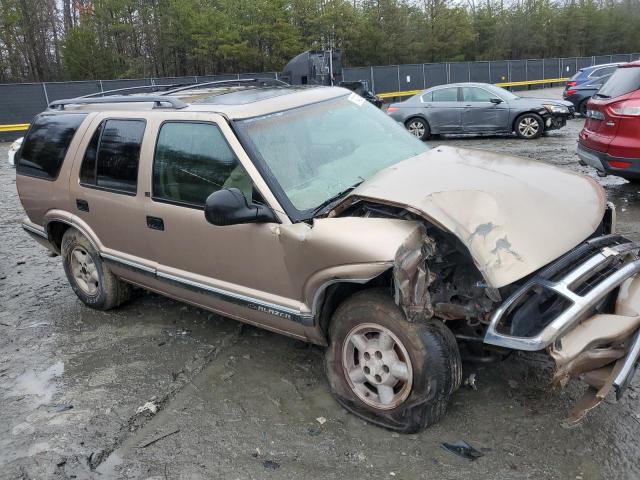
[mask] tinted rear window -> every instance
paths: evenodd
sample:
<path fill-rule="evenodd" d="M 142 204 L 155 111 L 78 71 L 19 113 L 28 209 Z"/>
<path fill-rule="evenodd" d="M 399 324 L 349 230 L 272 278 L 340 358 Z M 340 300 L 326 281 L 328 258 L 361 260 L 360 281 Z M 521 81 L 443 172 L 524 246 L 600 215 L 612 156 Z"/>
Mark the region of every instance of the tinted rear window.
<path fill-rule="evenodd" d="M 634 67 L 629 68 L 618 68 L 609 79 L 596 94 L 601 97 L 608 97 L 612 98 L 620 96 L 636 90 L 640 88 L 640 68 Z"/>
<path fill-rule="evenodd" d="M 87 114 L 73 114 L 40 114 L 33 122 L 22 146 L 18 160 L 17 173 L 32 176 L 48 179 L 55 179 L 58 175 L 70 143 L 78 128 Z"/>
<path fill-rule="evenodd" d="M 86 186 L 94 186 L 113 191 L 135 194 L 137 187 L 137 178 L 140 150 L 145 128 L 145 120 L 129 120 L 111 119 L 103 122 L 94 133 L 85 153 L 80 172 L 80 182 Z"/>

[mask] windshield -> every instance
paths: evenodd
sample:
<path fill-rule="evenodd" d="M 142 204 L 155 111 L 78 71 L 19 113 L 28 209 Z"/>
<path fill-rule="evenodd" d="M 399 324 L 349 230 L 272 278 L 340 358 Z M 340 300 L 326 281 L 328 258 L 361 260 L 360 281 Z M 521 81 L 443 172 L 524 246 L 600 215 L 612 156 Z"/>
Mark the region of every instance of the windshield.
<path fill-rule="evenodd" d="M 399 124 L 357 95 L 354 94 L 286 111 L 237 122 L 246 140 L 251 143 L 250 148 L 260 156 L 269 171 L 266 176 L 274 179 L 290 203 L 298 212 L 312 213 L 331 200 L 385 168 L 426 151 L 429 147 L 409 133 Z"/>

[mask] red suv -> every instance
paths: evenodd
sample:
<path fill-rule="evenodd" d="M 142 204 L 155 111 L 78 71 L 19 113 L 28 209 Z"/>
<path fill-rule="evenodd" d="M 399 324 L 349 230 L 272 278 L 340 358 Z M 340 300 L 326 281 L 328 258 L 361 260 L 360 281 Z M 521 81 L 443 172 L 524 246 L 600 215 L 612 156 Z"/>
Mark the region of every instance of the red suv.
<path fill-rule="evenodd" d="M 592 97 L 587 106 L 586 122 L 579 136 L 578 155 L 582 163 L 595 167 L 601 176 L 612 174 L 640 183 L 640 60 L 620 66 L 598 92 Z"/>

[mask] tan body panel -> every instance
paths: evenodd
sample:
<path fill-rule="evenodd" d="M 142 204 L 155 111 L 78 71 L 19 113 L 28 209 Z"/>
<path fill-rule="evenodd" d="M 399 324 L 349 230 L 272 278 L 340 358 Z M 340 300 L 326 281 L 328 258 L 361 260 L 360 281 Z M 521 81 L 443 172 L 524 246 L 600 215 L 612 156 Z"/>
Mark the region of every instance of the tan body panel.
<path fill-rule="evenodd" d="M 360 198 L 405 207 L 457 236 L 468 249 L 474 261 L 489 284 L 497 288 L 513 283 L 561 256 L 591 235 L 602 220 L 606 206 L 606 197 L 603 189 L 592 179 L 539 162 L 490 152 L 441 146 L 385 169 L 361 185 L 350 194 L 352 201 Z"/>
<path fill-rule="evenodd" d="M 313 321 L 323 294 L 329 285 L 342 281 L 365 283 L 392 267 L 397 249 L 420 226 L 415 222 L 374 218 L 329 218 L 316 220 L 312 223 L 291 223 L 247 156 L 223 117 L 212 113 L 152 111 L 116 111 L 91 113 L 74 138 L 67 158 L 56 182 L 19 176 L 25 187 L 25 208 L 33 225 L 46 227 L 50 222 L 59 221 L 75 227 L 89 239 L 118 276 L 130 282 L 183 301 L 285 334 L 319 343 L 325 340 Z M 208 224 L 202 210 L 157 201 L 152 198 L 152 166 L 156 137 L 162 123 L 169 120 L 201 121 L 214 123 L 219 126 L 237 157 L 252 178 L 257 189 L 278 214 L 281 223 L 236 225 L 222 227 Z M 94 131 L 103 119 L 144 119 L 146 124 L 140 157 L 137 192 L 130 195 L 83 186 L 79 182 L 79 173 L 84 153 Z M 151 230 L 146 224 L 146 216 L 163 218 L 165 231 Z M 85 200 L 89 205 L 89 212 L 78 210 L 75 199 Z M 53 203 L 50 191 L 59 197 Z"/>

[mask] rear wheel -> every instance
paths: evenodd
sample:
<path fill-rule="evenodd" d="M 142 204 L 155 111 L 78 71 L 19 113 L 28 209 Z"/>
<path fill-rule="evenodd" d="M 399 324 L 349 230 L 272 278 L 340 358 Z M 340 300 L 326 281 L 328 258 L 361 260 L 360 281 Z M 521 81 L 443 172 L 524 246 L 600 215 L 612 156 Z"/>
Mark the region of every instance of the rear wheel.
<path fill-rule="evenodd" d="M 115 276 L 111 271 L 108 266 L 103 263 L 101 257 L 87 238 L 74 228 L 69 228 L 63 235 L 61 249 L 65 273 L 72 288 L 80 300 L 89 307 L 101 310 L 108 310 L 121 304 L 130 297 L 130 286 Z"/>
<path fill-rule="evenodd" d="M 421 140 L 425 140 L 429 139 L 430 135 L 430 128 L 428 122 L 422 118 L 414 117 L 405 122 L 405 125 L 408 131 Z"/>
<path fill-rule="evenodd" d="M 538 115 L 534 113 L 527 113 L 519 116 L 515 123 L 515 131 L 518 137 L 525 139 L 534 139 L 539 137 L 544 132 L 544 123 L 542 118 Z"/>
<path fill-rule="evenodd" d="M 587 98 L 580 103 L 579 108 L 579 113 L 584 117 L 586 117 L 588 108 L 587 109 L 587 104 L 589 100 L 588 98 Z"/>
<path fill-rule="evenodd" d="M 325 356 L 326 373 L 333 393 L 339 403 L 358 416 L 383 427 L 407 433 L 418 431 L 437 422 L 444 414 L 451 394 L 459 387 L 461 380 L 461 362 L 456 342 L 450 330 L 441 321 L 409 323 L 390 295 L 385 289 L 371 289 L 356 294 L 344 302 L 335 312 L 329 330 L 330 343 Z"/>

